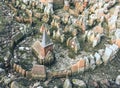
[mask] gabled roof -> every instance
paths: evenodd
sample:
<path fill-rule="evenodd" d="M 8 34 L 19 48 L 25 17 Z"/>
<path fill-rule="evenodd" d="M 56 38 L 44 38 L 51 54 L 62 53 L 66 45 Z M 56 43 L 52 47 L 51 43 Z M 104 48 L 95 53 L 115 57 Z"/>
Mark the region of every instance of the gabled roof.
<path fill-rule="evenodd" d="M 46 47 L 53 44 L 48 35 L 47 34 L 46 30 L 44 30 L 42 40 L 41 46 L 44 47 Z"/>

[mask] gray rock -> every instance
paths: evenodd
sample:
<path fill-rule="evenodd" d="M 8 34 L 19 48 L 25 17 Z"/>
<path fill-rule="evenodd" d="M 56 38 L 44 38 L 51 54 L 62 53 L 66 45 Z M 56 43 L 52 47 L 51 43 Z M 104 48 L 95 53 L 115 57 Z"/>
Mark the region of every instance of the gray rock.
<path fill-rule="evenodd" d="M 82 80 L 76 79 L 72 79 L 72 83 L 77 86 L 81 88 L 86 88 L 86 85 L 84 81 Z"/>
<path fill-rule="evenodd" d="M 72 85 L 69 79 L 67 78 L 64 83 L 63 88 L 72 88 Z"/>
<path fill-rule="evenodd" d="M 116 84 L 120 85 L 120 75 L 118 75 L 116 79 Z"/>

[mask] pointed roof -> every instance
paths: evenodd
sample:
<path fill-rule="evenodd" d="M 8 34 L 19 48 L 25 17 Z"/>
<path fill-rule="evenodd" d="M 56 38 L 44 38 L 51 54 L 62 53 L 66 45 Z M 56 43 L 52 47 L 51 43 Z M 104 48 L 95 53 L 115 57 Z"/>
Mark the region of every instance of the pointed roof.
<path fill-rule="evenodd" d="M 44 30 L 42 40 L 41 46 L 44 47 L 46 47 L 53 44 L 48 35 L 47 34 L 46 30 Z"/>

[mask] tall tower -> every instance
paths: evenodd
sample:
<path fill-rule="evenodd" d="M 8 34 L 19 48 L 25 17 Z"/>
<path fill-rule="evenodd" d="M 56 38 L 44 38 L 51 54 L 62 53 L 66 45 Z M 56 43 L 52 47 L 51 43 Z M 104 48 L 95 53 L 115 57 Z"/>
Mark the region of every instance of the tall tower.
<path fill-rule="evenodd" d="M 48 52 L 48 51 L 52 51 L 53 49 L 53 42 L 52 42 L 47 34 L 46 30 L 44 30 L 42 38 L 41 46 L 40 50 L 41 52 L 41 56 L 44 58 Z"/>

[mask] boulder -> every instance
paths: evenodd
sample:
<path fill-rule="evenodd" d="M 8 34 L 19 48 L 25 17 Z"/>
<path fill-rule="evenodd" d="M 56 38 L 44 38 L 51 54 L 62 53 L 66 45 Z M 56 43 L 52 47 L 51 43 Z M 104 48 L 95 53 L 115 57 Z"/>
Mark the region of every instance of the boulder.
<path fill-rule="evenodd" d="M 72 85 L 69 79 L 67 78 L 64 83 L 63 88 L 72 88 Z"/>

